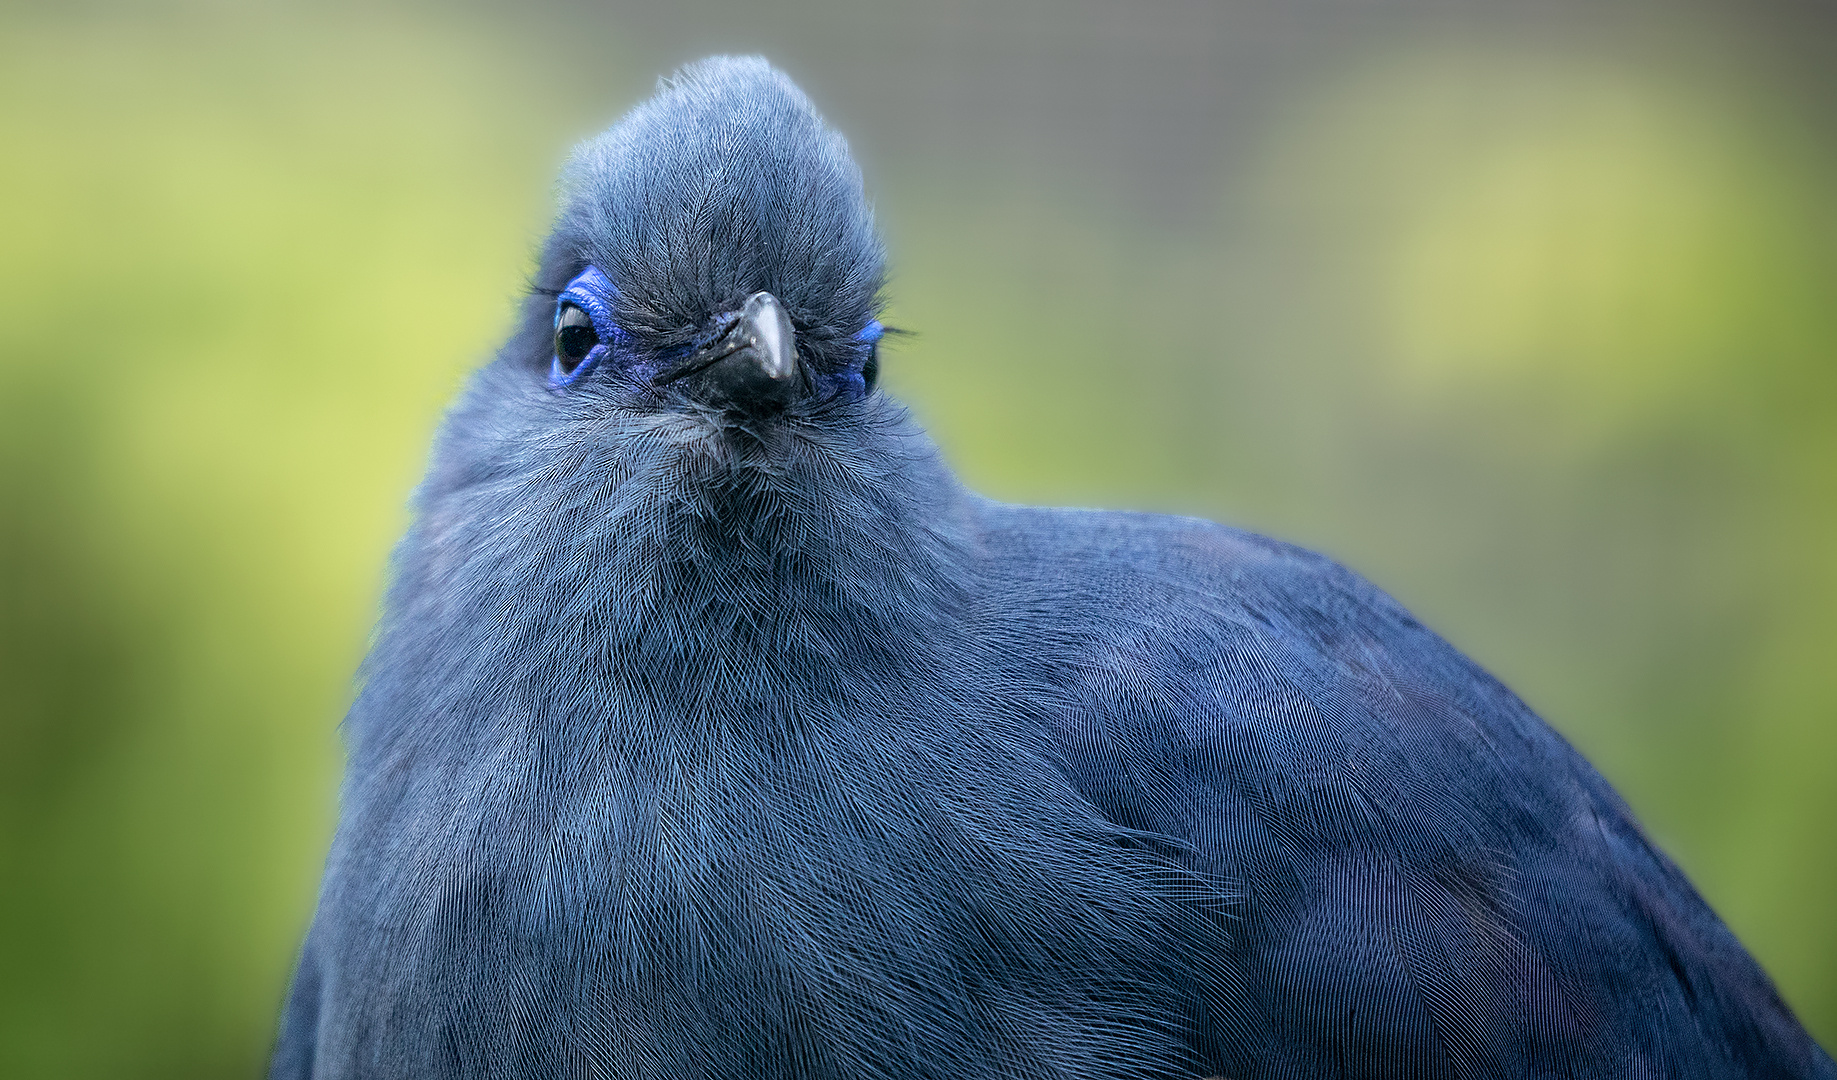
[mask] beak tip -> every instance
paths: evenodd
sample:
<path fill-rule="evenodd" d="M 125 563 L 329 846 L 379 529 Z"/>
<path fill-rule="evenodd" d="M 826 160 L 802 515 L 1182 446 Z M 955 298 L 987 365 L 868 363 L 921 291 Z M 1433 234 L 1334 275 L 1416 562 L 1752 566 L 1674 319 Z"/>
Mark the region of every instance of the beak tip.
<path fill-rule="evenodd" d="M 770 292 L 760 291 L 749 296 L 741 311 L 741 330 L 751 335 L 759 365 L 763 373 L 774 380 L 783 381 L 797 374 L 795 330 L 781 303 Z"/>

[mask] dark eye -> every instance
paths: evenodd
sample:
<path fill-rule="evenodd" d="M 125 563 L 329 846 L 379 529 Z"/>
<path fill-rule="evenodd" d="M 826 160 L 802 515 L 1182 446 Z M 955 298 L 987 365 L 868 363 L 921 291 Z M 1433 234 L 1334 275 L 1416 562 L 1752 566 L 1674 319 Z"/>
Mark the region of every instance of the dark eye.
<path fill-rule="evenodd" d="M 869 343 L 868 350 L 868 355 L 862 366 L 862 374 L 866 391 L 872 391 L 876 385 L 879 365 L 878 352 L 878 343 Z"/>
<path fill-rule="evenodd" d="M 579 307 L 571 303 L 563 303 L 558 311 L 555 328 L 554 349 L 556 358 L 563 374 L 571 374 L 599 342 L 598 335 L 588 314 Z"/>

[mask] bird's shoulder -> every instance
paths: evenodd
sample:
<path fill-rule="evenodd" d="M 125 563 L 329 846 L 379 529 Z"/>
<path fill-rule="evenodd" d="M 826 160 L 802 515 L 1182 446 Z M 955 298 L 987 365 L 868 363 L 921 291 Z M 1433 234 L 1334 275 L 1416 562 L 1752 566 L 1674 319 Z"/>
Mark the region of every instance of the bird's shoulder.
<path fill-rule="evenodd" d="M 1363 578 L 1329 558 L 1296 545 L 1200 518 L 1138 512 L 1021 506 L 984 501 L 977 514 L 978 534 L 988 579 L 995 593 L 1035 594 L 1071 605 L 1096 603 L 1122 617 L 1153 619 L 1171 634 L 1243 617 L 1272 626 L 1293 620 L 1298 630 L 1326 629 L 1331 625 L 1379 618 L 1414 627 L 1410 614 Z"/>
<path fill-rule="evenodd" d="M 1259 1052 L 1290 1054 L 1303 1072 L 1369 1045 L 1410 1075 L 1597 1074 L 1602 1062 L 1665 1073 L 1681 1059 L 1721 1060 L 1733 1074 L 1823 1076 L 1828 1067 L 1761 972 L 1597 772 L 1517 697 L 1370 583 L 1330 559 L 1278 541 L 1196 519 L 1109 512 L 1042 510 L 988 504 L 980 511 L 988 601 L 984 630 L 1013 661 L 1012 683 L 1035 687 L 1047 736 L 1069 783 L 1110 820 L 1183 849 L 1185 864 L 1239 900 L 1227 964 L 1258 1006 L 1239 1022 L 1274 1039 Z"/>
<path fill-rule="evenodd" d="M 1162 664 L 1197 676 L 1230 654 L 1238 662 L 1253 657 L 1277 668 L 1284 677 L 1324 689 L 1395 677 L 1421 682 L 1472 683 L 1492 709 L 1506 704 L 1504 688 L 1432 633 L 1395 600 L 1346 567 L 1325 556 L 1289 543 L 1197 518 L 1133 512 L 1044 508 L 985 503 L 978 517 L 985 621 L 997 634 L 1038 635 L 1099 667 L 1135 663 Z"/>
<path fill-rule="evenodd" d="M 1559 804 L 1523 808 L 1535 817 L 1569 818 L 1587 806 L 1617 812 L 1617 801 L 1573 750 L 1512 693 L 1372 584 L 1335 561 L 1297 546 L 1199 519 L 1124 512 L 1050 510 L 989 504 L 983 511 L 988 634 L 1015 642 L 1011 653 L 1034 670 L 1016 674 L 1052 685 L 1059 705 L 1054 736 L 1076 769 L 1087 774 L 1101 763 L 1143 769 L 1176 769 L 1184 786 L 1253 785 L 1266 813 L 1304 811 L 1309 819 L 1358 817 L 1367 802 L 1379 815 L 1427 797 L 1444 810 L 1451 800 L 1475 801 L 1474 816 L 1497 817 L 1500 799 Z"/>

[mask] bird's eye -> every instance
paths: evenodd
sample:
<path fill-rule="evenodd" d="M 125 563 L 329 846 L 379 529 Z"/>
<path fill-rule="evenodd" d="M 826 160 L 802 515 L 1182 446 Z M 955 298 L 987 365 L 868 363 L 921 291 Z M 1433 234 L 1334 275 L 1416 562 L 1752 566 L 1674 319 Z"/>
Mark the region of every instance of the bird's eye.
<path fill-rule="evenodd" d="M 577 368 L 599 342 L 598 334 L 587 312 L 575 304 L 563 303 L 559 309 L 555 323 L 554 352 L 562 374 L 570 374 Z"/>
<path fill-rule="evenodd" d="M 879 367 L 878 344 L 875 342 L 868 345 L 868 355 L 862 366 L 862 373 L 865 390 L 872 391 L 876 385 Z"/>
<path fill-rule="evenodd" d="M 855 343 L 865 348 L 866 354 L 862 359 L 859 371 L 862 380 L 864 392 L 871 393 L 876 386 L 879 370 L 879 362 L 878 343 L 887 331 L 885 326 L 877 319 L 871 319 L 854 337 Z"/>

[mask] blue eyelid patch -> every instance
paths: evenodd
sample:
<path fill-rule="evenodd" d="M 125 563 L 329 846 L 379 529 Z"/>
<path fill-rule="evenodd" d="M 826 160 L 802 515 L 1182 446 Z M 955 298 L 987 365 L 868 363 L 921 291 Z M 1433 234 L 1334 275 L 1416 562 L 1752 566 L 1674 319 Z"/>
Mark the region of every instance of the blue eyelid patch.
<path fill-rule="evenodd" d="M 585 312 L 593 323 L 599 342 L 572 371 L 564 370 L 559 355 L 552 358 L 549 385 L 551 389 L 560 389 L 580 380 L 612 351 L 612 347 L 623 342 L 626 336 L 614 320 L 612 306 L 618 294 L 609 278 L 595 266 L 589 265 L 567 284 L 556 300 L 555 317 L 558 325 L 563 305 L 572 304 Z"/>
<path fill-rule="evenodd" d="M 622 336 L 613 320 L 612 306 L 618 294 L 610 279 L 595 266 L 589 265 L 572 279 L 557 298 L 557 316 L 562 304 L 571 302 L 586 311 L 603 339 Z"/>
<path fill-rule="evenodd" d="M 848 367 L 830 377 L 830 382 L 839 389 L 859 394 L 867 392 L 867 385 L 864 370 L 870 354 L 868 349 L 862 348 Z M 852 339 L 857 345 L 872 346 L 884 336 L 885 328 L 879 320 L 871 320 Z"/>

